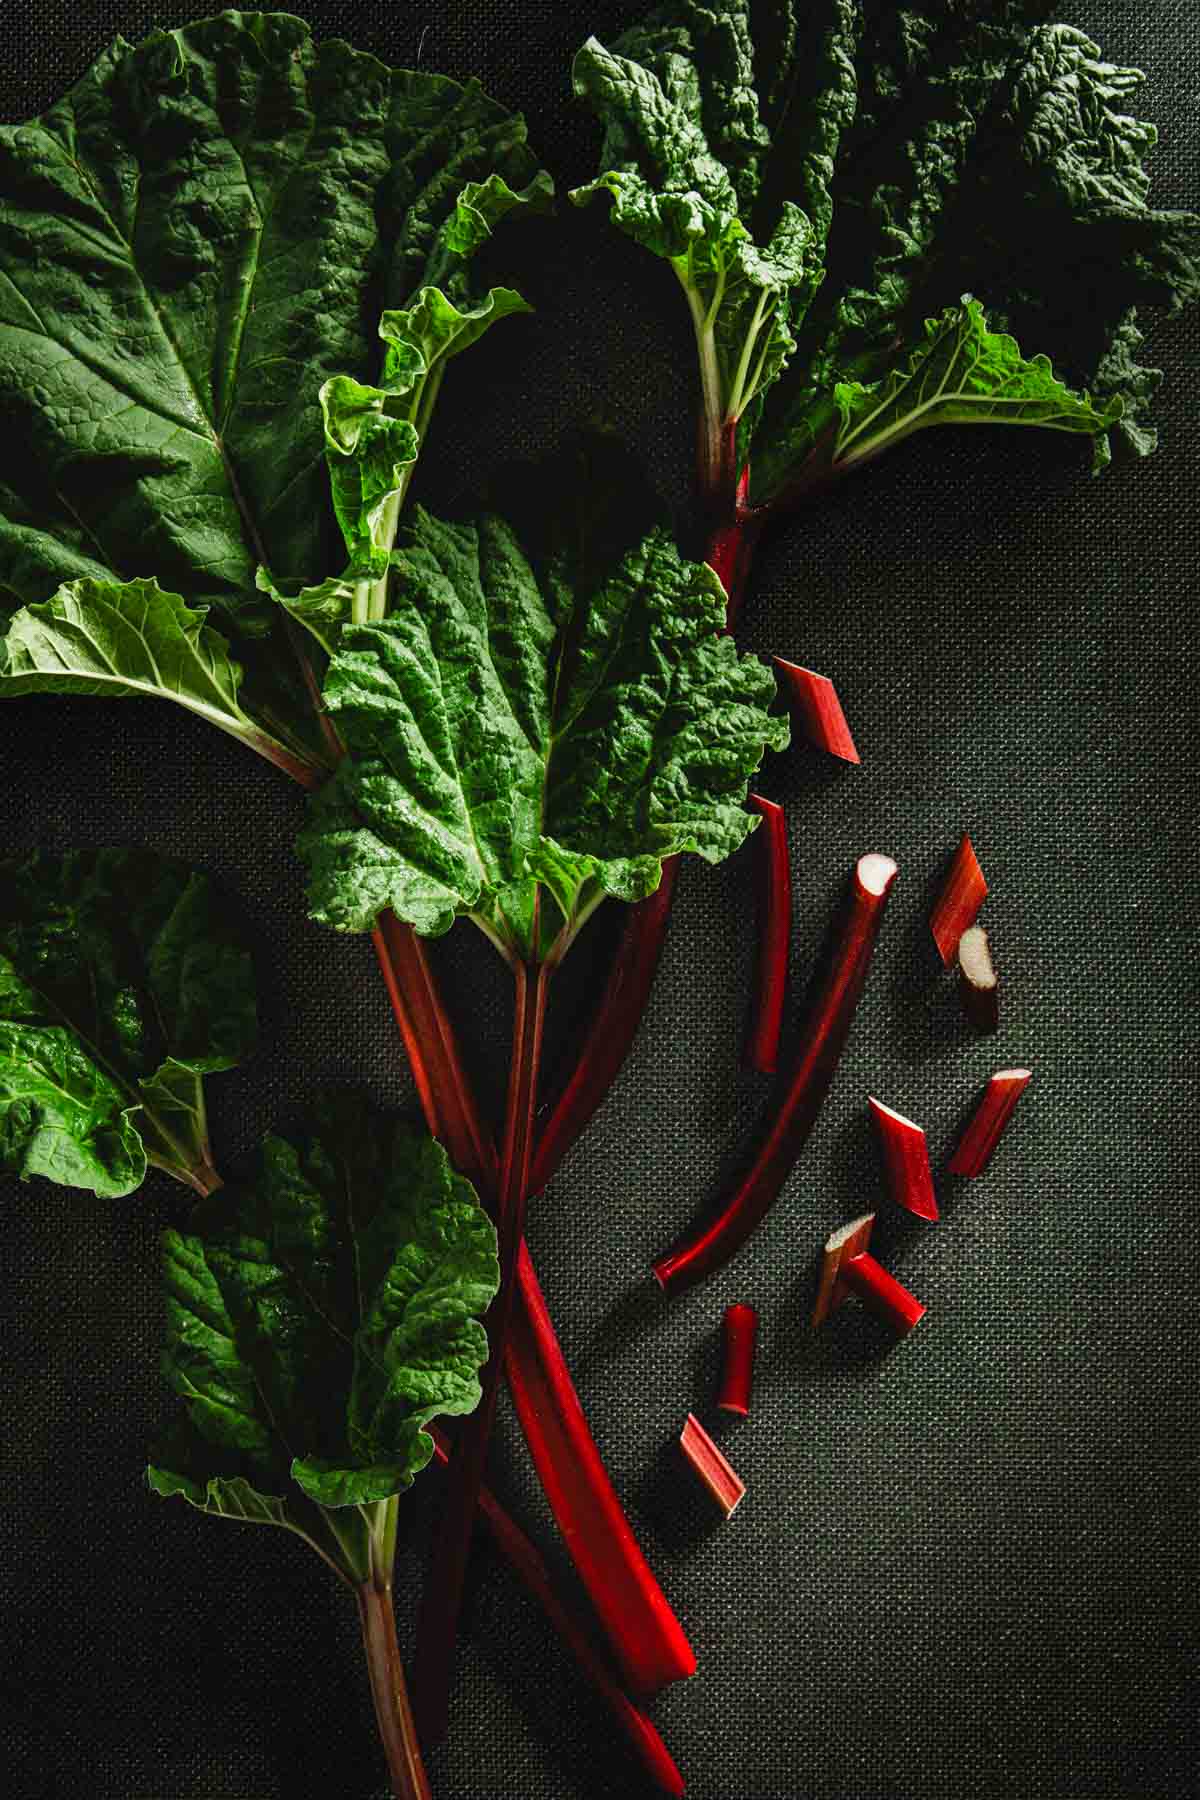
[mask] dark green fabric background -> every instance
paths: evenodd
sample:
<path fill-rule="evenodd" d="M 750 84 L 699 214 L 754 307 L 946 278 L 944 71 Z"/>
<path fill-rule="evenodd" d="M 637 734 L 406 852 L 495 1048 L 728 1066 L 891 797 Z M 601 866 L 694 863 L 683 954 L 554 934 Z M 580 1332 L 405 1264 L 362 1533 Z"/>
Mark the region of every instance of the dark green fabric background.
<path fill-rule="evenodd" d="M 733 1268 L 669 1306 L 648 1281 L 648 1259 L 713 1198 L 749 1143 L 768 1085 L 737 1065 L 752 949 L 753 858 L 686 873 L 650 1017 L 616 1094 L 533 1216 L 529 1233 L 581 1394 L 636 1527 L 699 1652 L 700 1674 L 662 1697 L 657 1716 L 698 1800 L 1184 1800 L 1196 1782 L 1187 1677 L 1195 1624 L 1196 1432 L 1194 867 L 1197 320 L 1157 327 L 1150 348 L 1166 369 L 1160 455 L 1092 482 L 1081 447 L 1046 434 L 935 433 L 908 446 L 763 547 L 741 637 L 834 676 L 864 759 L 849 771 L 803 748 L 775 761 L 761 785 L 787 804 L 795 876 L 795 974 L 801 987 L 850 864 L 865 849 L 888 850 L 902 867 L 870 987 L 830 1103 L 774 1214 Z M 140 1197 L 106 1205 L 37 1185 L 4 1184 L 0 1712 L 17 1800 L 380 1800 L 385 1791 L 352 1609 L 319 1564 L 288 1540 L 207 1520 L 144 1491 L 144 1451 L 168 1410 L 157 1374 L 156 1233 L 184 1207 L 155 1175 Z M 327 1078 L 358 1079 L 396 1106 L 413 1098 L 369 946 L 308 927 L 290 845 L 301 803 L 266 766 L 166 706 L 27 700 L 0 713 L 0 845 L 150 843 L 215 871 L 249 906 L 260 955 L 264 1048 L 246 1069 L 212 1083 L 216 1148 L 226 1162 Z M 552 446 L 572 423 L 604 407 L 652 457 L 665 490 L 686 492 L 692 376 L 687 320 L 668 273 L 607 230 L 599 210 L 514 233 L 513 268 L 539 316 L 507 323 L 448 379 L 419 488 L 435 504 L 453 499 L 496 458 Z M 608 1720 L 504 1567 L 478 1556 L 449 1744 L 430 1763 L 438 1800 L 607 1800 L 642 1788 Z M 881 1216 L 882 1253 L 931 1311 L 893 1355 L 851 1308 L 817 1341 L 806 1330 L 818 1244 L 835 1225 L 883 1200 L 864 1104 L 869 1091 L 923 1121 L 939 1161 L 989 1071 L 1016 1062 L 1035 1070 L 1017 1122 L 984 1180 L 943 1186 L 944 1222 L 931 1229 Z M 636 7 L 529 0 L 405 5 L 303 7 L 316 23 L 390 59 L 470 74 L 531 116 L 531 134 L 563 188 L 591 170 L 593 130 L 569 99 L 569 53 L 589 28 L 611 34 Z M 1143 109 L 1165 129 L 1155 168 L 1159 203 L 1195 204 L 1199 59 L 1192 0 L 1079 0 L 1063 13 L 1152 74 Z M 0 5 L 0 109 L 14 119 L 46 106 L 118 28 L 131 38 L 190 13 L 139 1 L 21 6 Z M 993 888 L 985 914 L 1007 985 L 1000 1038 L 969 1041 L 932 960 L 924 923 L 931 885 L 966 827 Z M 718 1434 L 751 1491 L 733 1522 L 719 1525 L 671 1449 L 689 1407 L 712 1423 L 721 1310 L 735 1298 L 760 1307 L 763 1328 L 752 1417 Z M 464 929 L 438 953 L 484 1074 L 498 1091 L 506 1025 L 502 975 Z M 560 1567 L 547 1514 L 506 1421 L 495 1482 Z M 412 1495 L 399 1572 L 402 1607 L 416 1595 L 437 1480 Z M 558 1005 L 560 1034 L 600 965 L 603 924 L 579 948 Z"/>

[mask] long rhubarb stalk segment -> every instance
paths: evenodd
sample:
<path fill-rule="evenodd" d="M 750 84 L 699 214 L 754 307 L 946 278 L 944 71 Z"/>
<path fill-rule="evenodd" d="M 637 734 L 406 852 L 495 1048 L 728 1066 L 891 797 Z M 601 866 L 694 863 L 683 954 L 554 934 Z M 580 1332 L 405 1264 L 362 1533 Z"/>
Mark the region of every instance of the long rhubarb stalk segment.
<path fill-rule="evenodd" d="M 924 1129 L 873 1097 L 867 1101 L 877 1130 L 891 1196 L 895 1203 L 921 1218 L 934 1222 L 939 1219 Z"/>
<path fill-rule="evenodd" d="M 1022 1067 L 998 1071 L 992 1076 L 987 1089 L 948 1165 L 949 1173 L 975 1178 L 984 1172 L 1021 1096 L 1031 1076 L 1031 1071 Z"/>
<path fill-rule="evenodd" d="M 723 1370 L 718 1402 L 719 1409 L 743 1416 L 748 1414 L 752 1387 L 753 1365 L 758 1329 L 758 1316 L 756 1310 L 744 1304 L 735 1304 L 726 1309 L 723 1321 Z"/>
<path fill-rule="evenodd" d="M 727 598 L 725 630 L 732 633 L 739 614 L 755 549 L 766 517 L 764 510 L 750 507 L 748 501 L 750 471 L 748 463 L 739 476 L 731 515 L 711 530 L 705 559 L 722 582 Z"/>
<path fill-rule="evenodd" d="M 789 706 L 794 722 L 805 737 L 817 747 L 842 760 L 855 764 L 861 761 L 833 683 L 829 678 L 776 656 L 773 662 L 783 696 Z"/>
<path fill-rule="evenodd" d="M 679 1441 L 683 1456 L 726 1518 L 730 1518 L 746 1493 L 745 1485 L 695 1416 L 689 1413 Z"/>
<path fill-rule="evenodd" d="M 628 1683 L 646 1694 L 695 1672 L 696 1657 L 634 1537 L 595 1444 L 560 1347 L 527 1248 L 522 1244 L 518 1255 L 514 1302 L 504 1369 L 523 1433 L 558 1527 Z M 431 1132 L 446 1144 L 455 1165 L 475 1182 L 482 1196 L 494 1205 L 498 1176 L 495 1147 L 481 1122 L 473 1090 L 460 1058 L 454 1032 L 420 939 L 389 915 L 384 915 L 375 942 Z"/>
<path fill-rule="evenodd" d="M 423 1744 L 438 1743 L 446 1730 L 457 1631 L 474 1517 L 483 1478 L 513 1302 L 529 1184 L 533 1131 L 550 964 L 516 964 L 513 1049 L 496 1206 L 501 1286 L 487 1316 L 490 1355 L 482 1376 L 482 1398 L 458 1435 L 444 1508 L 419 1614 L 413 1700 Z"/>
<path fill-rule="evenodd" d="M 635 1692 L 649 1696 L 669 1682 L 688 1677 L 696 1670 L 696 1656 L 634 1538 L 591 1435 L 556 1339 L 543 1295 L 524 1245 L 518 1260 L 518 1301 L 510 1326 L 507 1367 L 510 1391 L 544 1489 L 573 1560 L 616 1655 L 624 1678 Z"/>
<path fill-rule="evenodd" d="M 557 1594 L 545 1562 L 531 1540 L 485 1485 L 479 1492 L 479 1515 L 503 1556 L 545 1614 L 582 1671 L 604 1701 L 656 1786 L 664 1793 L 679 1796 L 686 1790 L 683 1778 L 652 1721 L 622 1690 L 607 1663 L 594 1647 L 588 1630 L 572 1613 Z M 437 1426 L 430 1426 L 436 1457 L 443 1466 L 449 1463 L 452 1452 L 451 1442 Z"/>
<path fill-rule="evenodd" d="M 859 859 L 854 872 L 851 896 L 830 967 L 813 1008 L 778 1109 L 764 1137 L 753 1166 L 719 1214 L 705 1227 L 679 1244 L 654 1265 L 654 1274 L 664 1289 L 676 1292 L 720 1268 L 747 1240 L 775 1201 L 815 1122 L 840 1060 L 866 978 L 886 901 L 897 874 L 897 864 L 887 856 L 872 852 Z"/>
<path fill-rule="evenodd" d="M 944 965 L 948 967 L 953 964 L 963 932 L 973 925 L 988 891 L 986 883 L 969 837 L 964 834 L 950 867 L 941 891 L 930 916 L 930 929 Z"/>
<path fill-rule="evenodd" d="M 668 927 L 679 858 L 664 861 L 661 885 L 652 895 L 630 907 L 624 933 L 611 965 L 606 985 L 570 1078 L 558 1098 L 537 1143 L 532 1174 L 533 1192 L 543 1191 L 608 1094 L 629 1053 L 649 999 Z"/>
<path fill-rule="evenodd" d="M 756 835 L 760 864 L 757 968 L 746 1059 L 749 1066 L 763 1073 L 775 1073 L 787 991 L 791 920 L 791 878 L 785 814 L 781 806 L 756 794 L 749 795 L 748 806 L 762 821 Z"/>

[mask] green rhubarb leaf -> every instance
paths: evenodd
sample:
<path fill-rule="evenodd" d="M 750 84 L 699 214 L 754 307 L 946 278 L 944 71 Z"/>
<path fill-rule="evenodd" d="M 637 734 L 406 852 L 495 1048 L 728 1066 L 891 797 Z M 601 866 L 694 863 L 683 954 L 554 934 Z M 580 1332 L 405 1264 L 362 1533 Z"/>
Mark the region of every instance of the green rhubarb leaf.
<path fill-rule="evenodd" d="M 294 1141 L 268 1136 L 249 1180 L 214 1197 L 198 1212 L 198 1233 L 166 1233 L 167 1339 L 163 1370 L 187 1409 L 182 1432 L 156 1459 L 151 1485 L 228 1516 L 302 1527 L 311 1507 L 351 1507 L 387 1498 L 408 1488 L 433 1453 L 426 1425 L 439 1415 L 468 1413 L 477 1405 L 488 1340 L 479 1321 L 499 1287 L 495 1231 L 473 1192 L 436 1142 L 376 1116 L 353 1094 L 334 1094 L 313 1106 L 311 1131 Z"/>
<path fill-rule="evenodd" d="M 1102 433 L 1120 417 L 1123 402 L 1118 394 L 1098 408 L 1086 394 L 1077 394 L 1056 378 L 1046 356 L 1025 359 L 1012 336 L 988 330 L 981 303 L 967 295 L 959 306 L 925 323 L 925 341 L 906 365 L 874 384 L 838 383 L 833 393 L 840 420 L 834 445 L 834 462 L 843 466 L 870 459 L 914 432 L 936 425 L 989 424 L 1027 425 L 1092 435 Z"/>
<path fill-rule="evenodd" d="M 710 568 L 686 562 L 661 528 L 616 554 L 602 495 L 594 508 L 601 535 L 583 529 L 535 568 L 509 524 L 492 514 L 466 524 L 448 524 L 419 509 L 404 531 L 393 612 L 382 624 L 344 627 L 326 679 L 325 700 L 350 753 L 317 799 L 299 848 L 309 867 L 312 916 L 341 930 L 366 931 L 388 906 L 422 933 L 438 935 L 467 913 L 508 952 L 532 955 L 562 931 L 561 949 L 604 895 L 637 900 L 658 886 L 663 859 L 688 849 L 715 863 L 737 848 L 754 824 L 743 807 L 747 783 L 766 749 L 783 747 L 787 725 L 767 712 L 774 686 L 768 670 L 720 635 L 725 595 Z M 540 883 L 546 899 L 535 943 L 535 890 Z"/>
<path fill-rule="evenodd" d="M 434 286 L 464 316 L 477 309 L 471 258 L 506 213 L 546 205 L 549 187 L 525 144 L 525 125 L 480 90 L 422 70 L 394 70 L 334 39 L 316 43 L 307 24 L 289 14 L 228 12 L 130 45 L 119 38 L 59 103 L 37 119 L 0 128 L 0 595 L 1 611 L 44 604 L 65 584 L 121 585 L 154 578 L 196 615 L 215 608 L 247 673 L 241 703 L 291 742 L 309 730 L 304 684 L 292 675 L 285 619 L 254 579 L 260 565 L 283 592 L 319 582 L 345 562 L 323 451 L 322 388 L 335 380 L 382 387 L 376 320 Z M 411 460 L 413 427 L 377 421 L 359 434 L 368 455 L 368 512 Z"/>
<path fill-rule="evenodd" d="M 47 692 L 115 698 L 154 697 L 172 700 L 304 780 L 312 764 L 302 749 L 292 750 L 268 732 L 243 708 L 239 696 L 242 672 L 222 635 L 207 624 L 205 608 L 190 607 L 180 595 L 163 591 L 155 581 L 139 580 L 123 583 L 82 578 L 62 586 L 49 601 L 21 608 L 10 621 L 7 635 L 0 638 L 0 699 Z"/>
<path fill-rule="evenodd" d="M 153 852 L 117 849 L 17 856 L 0 863 L 0 1166 L 110 1196 L 129 1193 L 141 1185 L 148 1160 L 203 1191 L 213 1180 L 204 1107 L 203 1077 L 234 1066 L 254 1048 L 256 1025 L 252 970 L 243 928 L 209 879 Z"/>

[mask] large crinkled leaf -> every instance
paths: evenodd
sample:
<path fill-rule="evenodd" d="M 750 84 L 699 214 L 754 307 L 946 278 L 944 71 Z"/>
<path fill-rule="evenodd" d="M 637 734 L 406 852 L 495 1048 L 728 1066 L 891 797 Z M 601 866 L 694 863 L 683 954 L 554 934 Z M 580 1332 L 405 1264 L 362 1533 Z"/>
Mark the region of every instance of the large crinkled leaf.
<path fill-rule="evenodd" d="M 1096 466 L 1104 466 L 1112 445 L 1145 454 L 1155 440 L 1142 415 L 1157 376 L 1140 365 L 1133 308 L 1176 308 L 1197 295 L 1197 218 L 1149 206 L 1146 161 L 1156 133 L 1130 111 L 1140 73 L 1111 64 L 1081 31 L 1045 22 L 1051 0 L 949 0 L 897 7 L 874 0 L 818 0 L 803 8 L 749 0 L 718 10 L 695 0 L 673 0 L 603 53 L 590 41 L 577 62 L 577 85 L 606 122 L 599 185 L 615 191 L 614 220 L 663 255 L 675 254 L 656 221 L 678 216 L 692 188 L 694 229 L 724 242 L 740 226 L 762 245 L 796 207 L 809 229 L 803 260 L 773 316 L 795 346 L 766 360 L 757 390 L 741 396 L 737 466 L 753 453 L 751 499 L 759 502 L 827 475 L 838 426 L 838 384 L 872 385 L 906 368 L 923 347 L 925 320 L 943 314 L 964 291 L 978 295 L 996 329 L 1013 333 L 1028 356 L 1048 355 L 1069 386 L 1121 402 L 1096 427 Z M 729 385 L 720 390 L 721 416 L 701 335 L 701 371 L 709 423 L 730 423 Z"/>
<path fill-rule="evenodd" d="M 495 1231 L 472 1191 L 435 1141 L 371 1114 L 358 1096 L 336 1093 L 313 1106 L 311 1131 L 294 1141 L 267 1137 L 251 1179 L 218 1195 L 199 1212 L 195 1233 L 167 1232 L 164 1243 L 168 1330 L 163 1370 L 186 1407 L 186 1424 L 155 1462 L 151 1481 L 160 1493 L 177 1492 L 206 1510 L 301 1528 L 312 1504 L 344 1508 L 387 1498 L 406 1489 L 433 1453 L 425 1425 L 437 1415 L 469 1413 L 477 1403 L 488 1341 L 479 1321 L 499 1286 Z"/>
<path fill-rule="evenodd" d="M 540 918 L 541 946 L 563 928 L 569 936 L 604 894 L 635 900 L 657 887 L 663 858 L 688 849 L 717 862 L 741 843 L 754 823 L 743 807 L 747 782 L 765 750 L 786 743 L 786 724 L 766 711 L 774 691 L 770 672 L 721 636 L 724 592 L 709 568 L 683 561 L 667 533 L 657 528 L 617 557 L 599 555 L 587 531 L 535 571 L 511 527 L 497 515 L 452 525 L 419 510 L 405 532 L 393 610 L 383 624 L 344 627 L 326 679 L 325 699 L 351 753 L 318 796 L 300 848 L 309 868 L 312 916 L 341 930 L 367 930 L 387 906 L 424 934 L 445 932 L 458 914 L 469 914 L 509 951 L 535 953 L 534 890 L 543 883 L 555 903 Z M 601 495 L 596 520 L 607 523 Z"/>
<path fill-rule="evenodd" d="M 1098 408 L 1086 394 L 1076 394 L 1056 378 L 1046 356 L 1025 359 L 1013 337 L 988 330 L 981 303 L 967 295 L 960 305 L 925 323 L 925 341 L 906 364 L 875 384 L 839 383 L 833 393 L 840 421 L 834 444 L 834 462 L 845 465 L 870 459 L 914 432 L 941 424 L 989 424 L 1030 425 L 1097 436 L 1119 419 L 1123 405 L 1119 395 Z"/>
<path fill-rule="evenodd" d="M 205 609 L 189 607 L 180 595 L 164 592 L 155 581 L 137 580 L 125 584 L 83 578 L 64 584 L 48 602 L 23 608 L 11 619 L 6 637 L 0 638 L 0 699 L 47 692 L 115 698 L 152 697 L 171 700 L 240 740 L 302 780 L 313 780 L 312 764 L 300 746 L 293 750 L 268 733 L 244 708 L 239 697 L 242 674 L 221 634 L 207 625 Z"/>
<path fill-rule="evenodd" d="M 459 312 L 475 309 L 469 262 L 496 222 L 514 208 L 545 204 L 548 187 L 525 144 L 525 125 L 480 90 L 425 71 L 394 70 L 334 39 L 316 44 L 306 23 L 285 13 L 227 13 L 129 45 L 119 38 L 61 101 L 40 118 L 0 129 L 0 401 L 6 424 L 0 451 L 0 599 L 4 610 L 46 602 L 64 582 L 156 580 L 192 608 L 217 607 L 234 630 L 257 717 L 285 718 L 284 735 L 298 736 L 305 692 L 292 676 L 285 620 L 254 579 L 260 564 L 285 589 L 320 581 L 344 561 L 329 498 L 320 397 L 323 384 L 341 375 L 368 388 L 380 380 L 376 319 L 434 285 Z"/>
<path fill-rule="evenodd" d="M 203 1191 L 212 1178 L 202 1086 L 204 1075 L 236 1066 L 254 1046 L 256 1027 L 253 975 L 244 930 L 225 896 L 205 877 L 150 851 L 111 849 L 13 857 L 0 864 L 0 1164 L 26 1177 L 36 1175 L 108 1196 L 128 1193 L 140 1186 L 148 1160 Z"/>

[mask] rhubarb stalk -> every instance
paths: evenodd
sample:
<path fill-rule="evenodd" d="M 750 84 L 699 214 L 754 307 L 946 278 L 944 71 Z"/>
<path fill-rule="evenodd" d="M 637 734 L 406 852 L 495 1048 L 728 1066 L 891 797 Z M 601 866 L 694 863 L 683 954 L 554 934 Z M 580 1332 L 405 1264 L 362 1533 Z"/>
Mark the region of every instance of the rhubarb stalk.
<path fill-rule="evenodd" d="M 877 1130 L 891 1197 L 898 1205 L 919 1217 L 932 1222 L 938 1221 L 939 1213 L 934 1192 L 925 1131 L 912 1121 L 872 1097 L 868 1102 Z"/>
<path fill-rule="evenodd" d="M 794 722 L 805 737 L 817 747 L 842 760 L 855 764 L 861 761 L 833 683 L 829 678 L 777 656 L 772 659 L 783 695 L 789 706 Z"/>
<path fill-rule="evenodd" d="M 716 1271 L 743 1245 L 771 1207 L 814 1125 L 840 1059 L 868 971 L 886 900 L 898 871 L 888 856 L 872 853 L 860 858 L 854 873 L 851 897 L 831 966 L 818 995 L 781 1102 L 751 1169 L 716 1218 L 657 1261 L 653 1272 L 665 1291 L 677 1291 Z"/>
<path fill-rule="evenodd" d="M 992 1076 L 987 1089 L 948 1165 L 949 1173 L 974 1178 L 984 1172 L 1030 1078 L 1032 1071 L 1022 1068 L 1000 1070 Z"/>
<path fill-rule="evenodd" d="M 756 1310 L 744 1304 L 735 1304 L 726 1309 L 723 1320 L 724 1360 L 718 1404 L 720 1409 L 743 1416 L 748 1415 L 752 1384 L 753 1366 L 758 1327 L 758 1316 Z"/>
<path fill-rule="evenodd" d="M 819 1328 L 851 1290 L 900 1336 L 907 1335 L 928 1310 L 883 1268 L 868 1250 L 876 1215 L 868 1214 L 851 1222 L 830 1236 L 825 1245 L 821 1281 L 811 1320 L 813 1328 Z"/>
<path fill-rule="evenodd" d="M 683 1456 L 728 1521 L 745 1495 L 746 1487 L 696 1417 L 689 1413 L 679 1440 Z"/>
<path fill-rule="evenodd" d="M 998 982 L 986 931 L 982 927 L 972 926 L 963 932 L 958 945 L 959 994 L 964 1013 L 974 1029 L 984 1035 L 994 1034 L 999 1027 Z"/>
<path fill-rule="evenodd" d="M 397 1642 L 389 1571 L 373 1557 L 371 1577 L 356 1587 L 362 1633 L 378 1727 L 388 1764 L 392 1794 L 396 1800 L 431 1800 L 431 1792 L 422 1762 L 420 1750 Z"/>
<path fill-rule="evenodd" d="M 953 964 L 963 932 L 973 925 L 988 890 L 969 836 L 964 834 L 953 859 L 930 917 L 930 928 L 944 965 L 948 967 Z"/>
<path fill-rule="evenodd" d="M 759 814 L 762 822 L 756 836 L 760 861 L 758 941 L 758 956 L 751 1028 L 745 1057 L 749 1066 L 761 1072 L 775 1073 L 786 997 L 791 923 L 791 876 L 784 808 L 754 793 L 748 799 L 749 808 Z"/>

